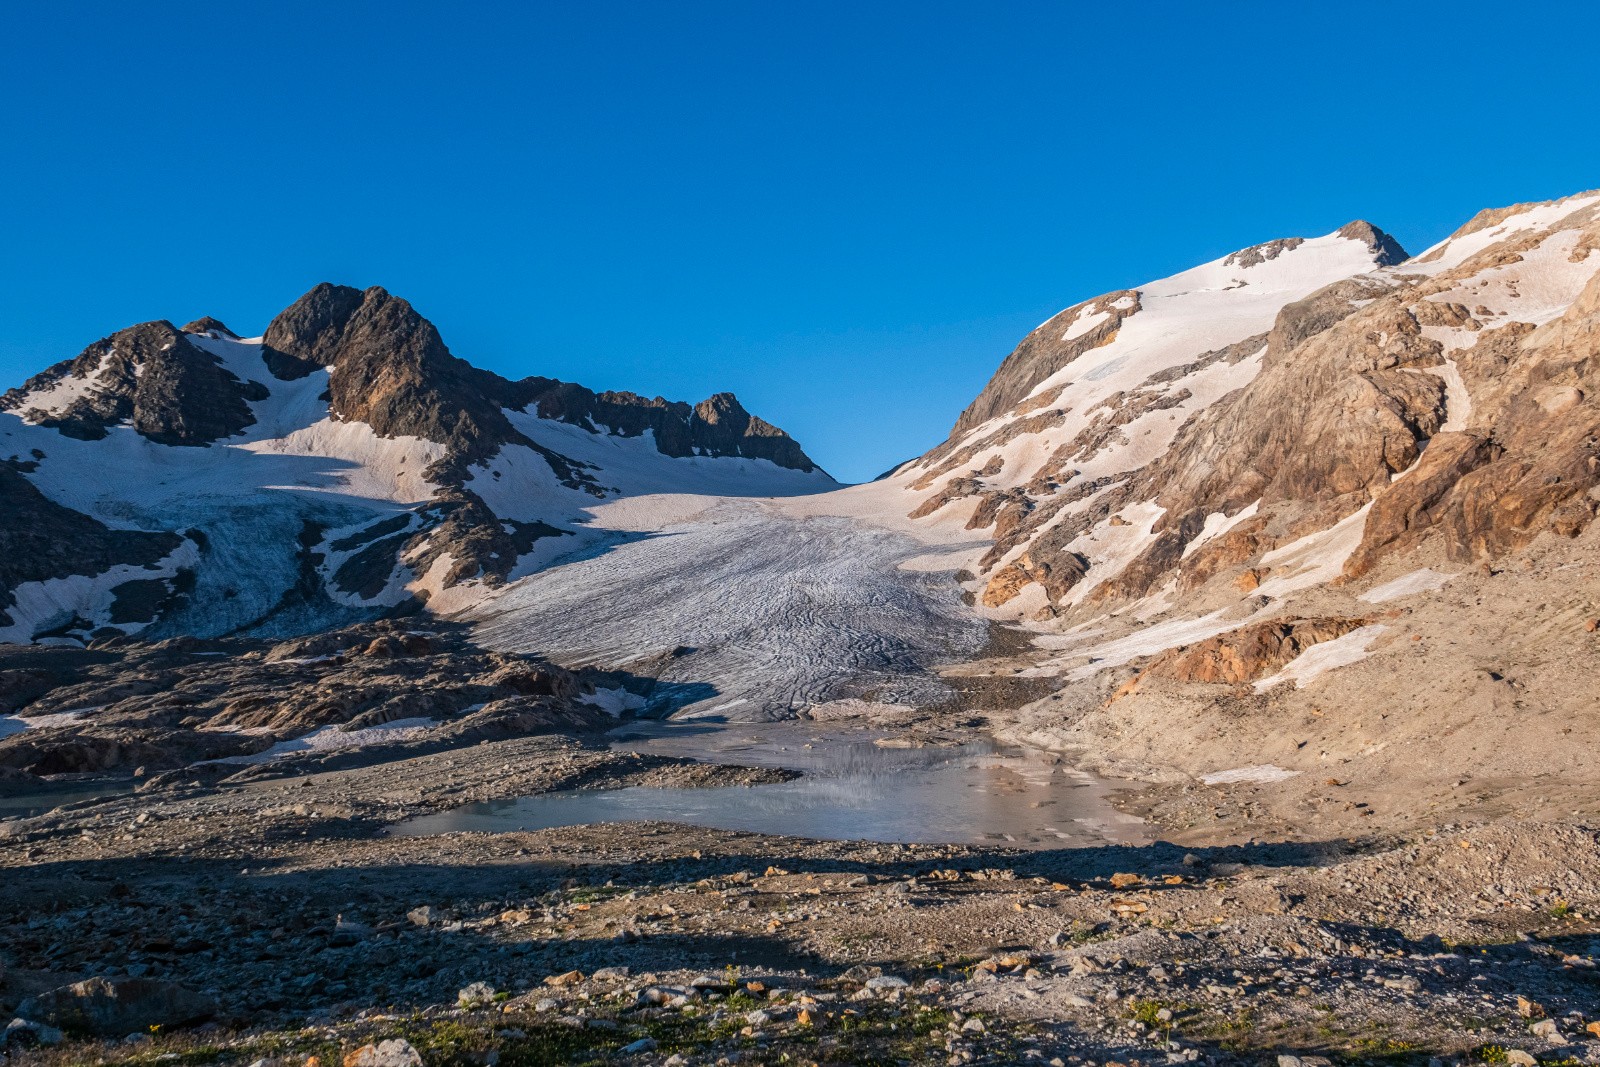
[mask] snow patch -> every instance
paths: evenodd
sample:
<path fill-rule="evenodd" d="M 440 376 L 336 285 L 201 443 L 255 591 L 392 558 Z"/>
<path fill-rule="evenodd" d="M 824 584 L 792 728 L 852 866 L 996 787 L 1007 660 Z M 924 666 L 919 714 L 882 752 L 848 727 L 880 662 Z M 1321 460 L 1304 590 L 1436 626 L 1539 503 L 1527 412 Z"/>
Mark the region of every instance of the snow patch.
<path fill-rule="evenodd" d="M 577 700 L 597 708 L 614 717 L 621 717 L 625 712 L 641 710 L 648 704 L 645 699 L 625 689 L 626 688 L 597 688 L 594 693 L 580 695 Z"/>
<path fill-rule="evenodd" d="M 25 394 L 16 409 L 27 423 L 36 425 L 39 420 L 31 417 L 35 409 L 45 418 L 61 415 L 76 401 L 93 395 L 101 382 L 106 361 L 111 353 L 106 353 L 92 371 L 80 377 L 70 373 L 46 387 Z"/>
<path fill-rule="evenodd" d="M 1200 533 L 1185 547 L 1181 558 L 1187 558 L 1197 549 L 1206 543 L 1226 533 L 1241 523 L 1257 515 L 1260 501 L 1258 500 L 1229 517 L 1221 512 L 1210 513 L 1207 517 Z"/>
<path fill-rule="evenodd" d="M 0 738 L 11 736 L 29 729 L 46 729 L 64 727 L 82 720 L 89 712 L 97 708 L 71 710 L 35 716 L 0 716 Z"/>
<path fill-rule="evenodd" d="M 1062 340 L 1070 341 L 1087 334 L 1110 318 L 1109 312 L 1102 310 L 1087 315 L 1081 314 L 1077 316 L 1062 335 Z"/>
<path fill-rule="evenodd" d="M 1301 772 L 1281 768 L 1271 764 L 1249 766 L 1201 775 L 1199 780 L 1206 785 L 1245 783 L 1270 783 L 1284 780 L 1300 775 Z"/>
<path fill-rule="evenodd" d="M 1283 667 L 1278 673 L 1254 683 L 1255 692 L 1260 693 L 1280 683 L 1292 681 L 1300 688 L 1333 669 L 1359 662 L 1368 655 L 1368 645 L 1389 628 L 1381 624 L 1373 624 L 1356 629 L 1341 637 L 1311 646 Z"/>
<path fill-rule="evenodd" d="M 1457 575 L 1437 572 L 1429 568 L 1424 568 L 1376 587 L 1360 595 L 1358 599 L 1371 603 L 1383 603 L 1406 596 L 1441 589 Z"/>
<path fill-rule="evenodd" d="M 199 560 L 198 545 L 186 538 L 176 549 L 151 567 L 119 564 L 97 575 L 76 575 L 20 584 L 13 589 L 14 604 L 4 609 L 13 621 L 9 626 L 0 626 L 0 643 L 28 643 L 40 632 L 68 625 L 75 619 L 84 619 L 89 630 L 112 625 L 126 633 L 136 633 L 149 624 L 134 622 L 112 623 L 110 616 L 116 588 L 131 580 L 173 579 L 181 569 L 195 566 Z"/>
<path fill-rule="evenodd" d="M 1022 671 L 1023 676 L 1036 677 L 1055 676 L 1070 661 L 1088 656 L 1091 662 L 1066 672 L 1070 680 L 1081 680 L 1107 669 L 1123 665 L 1139 657 L 1157 654 L 1172 648 L 1200 641 L 1243 625 L 1241 620 L 1223 618 L 1228 609 L 1219 609 L 1207 615 L 1191 619 L 1176 619 L 1144 627 L 1126 636 L 1067 654 L 1047 663 Z M 1079 641 L 1095 636 L 1092 631 L 1077 635 Z"/>
<path fill-rule="evenodd" d="M 368 424 L 325 418 L 282 437 L 253 441 L 237 446 L 242 450 L 258 454 L 303 457 L 334 457 L 345 462 L 328 464 L 287 485 L 266 485 L 261 488 L 323 492 L 412 505 L 431 499 L 438 487 L 424 476 L 426 469 L 446 455 L 445 446 L 417 437 L 381 437 Z"/>
<path fill-rule="evenodd" d="M 202 762 L 239 765 L 255 765 L 305 753 L 325 753 L 418 739 L 439 723 L 436 719 L 426 718 L 405 718 L 370 727 L 347 731 L 335 726 L 325 726 L 301 737 L 281 742 L 262 752 L 249 755 L 233 756 Z"/>
<path fill-rule="evenodd" d="M 1255 589 L 1255 595 L 1278 598 L 1299 590 L 1326 583 L 1340 576 L 1345 562 L 1361 543 L 1367 515 L 1371 507 L 1369 503 L 1328 529 L 1313 533 L 1265 554 L 1261 564 L 1272 568 L 1272 577 Z"/>

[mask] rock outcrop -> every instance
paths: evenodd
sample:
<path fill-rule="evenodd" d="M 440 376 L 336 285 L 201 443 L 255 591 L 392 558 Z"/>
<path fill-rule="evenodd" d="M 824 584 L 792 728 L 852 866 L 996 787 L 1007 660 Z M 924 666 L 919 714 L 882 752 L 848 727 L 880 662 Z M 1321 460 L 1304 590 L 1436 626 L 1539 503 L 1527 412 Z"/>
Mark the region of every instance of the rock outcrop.
<path fill-rule="evenodd" d="M 67 436 L 87 440 L 105 439 L 111 427 L 126 424 L 154 443 L 179 446 L 200 446 L 237 433 L 255 422 L 248 402 L 266 398 L 268 389 L 258 381 L 241 381 L 213 356 L 192 344 L 186 334 L 162 320 L 127 328 L 86 348 L 76 359 L 57 364 L 0 397 L 0 412 L 17 412 L 28 422 L 55 429 Z"/>
<path fill-rule="evenodd" d="M 112 978 L 97 977 L 45 992 L 24 1002 L 19 1009 L 27 1019 L 42 1021 L 70 1032 L 122 1038 L 133 1034 L 144 1035 L 153 1030 L 203 1021 L 219 1010 L 214 999 L 170 982 L 125 976 Z"/>
<path fill-rule="evenodd" d="M 49 500 L 15 467 L 0 461 L 0 567 L 0 628 L 14 622 L 7 609 L 15 604 L 15 590 L 25 583 L 37 583 L 79 575 L 90 577 L 101 575 L 118 566 L 149 568 L 178 548 L 184 539 L 176 533 L 111 529 L 97 520 Z M 69 613 L 66 618 L 53 620 L 56 626 L 71 626 L 73 621 Z M 0 686 L 0 706 L 4 705 L 3 686 Z"/>
<path fill-rule="evenodd" d="M 1141 674 L 1139 678 L 1167 678 L 1178 682 L 1220 684 L 1239 684 L 1263 678 L 1289 663 L 1310 647 L 1345 635 L 1367 624 L 1368 619 L 1312 618 L 1275 620 L 1239 628 L 1205 640 L 1192 646 L 1181 646 L 1158 655 Z"/>
<path fill-rule="evenodd" d="M 283 642 L 233 638 L 206 642 L 188 638 L 155 643 L 107 642 L 90 649 L 0 647 L 0 711 L 27 716 L 32 726 L 0 738 L 0 769 L 34 775 L 181 771 L 222 776 L 254 773 L 277 757 L 315 761 L 427 741 L 459 743 L 560 729 L 585 733 L 612 725 L 613 717 L 583 701 L 596 688 L 593 676 L 580 676 L 533 657 L 485 652 L 473 646 L 459 625 L 420 631 L 414 619 L 361 624 Z"/>

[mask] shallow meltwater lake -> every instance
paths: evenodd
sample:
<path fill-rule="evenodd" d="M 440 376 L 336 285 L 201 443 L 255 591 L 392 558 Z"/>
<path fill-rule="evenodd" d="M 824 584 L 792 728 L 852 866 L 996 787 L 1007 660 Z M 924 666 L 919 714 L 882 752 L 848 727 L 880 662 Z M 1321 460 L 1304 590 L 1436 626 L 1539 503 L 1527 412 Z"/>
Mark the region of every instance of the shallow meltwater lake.
<path fill-rule="evenodd" d="M 608 822 L 655 821 L 823 839 L 915 843 L 964 843 L 1046 848 L 1144 841 L 1143 823 L 1115 811 L 1107 801 L 1108 785 L 1050 753 L 977 742 L 955 746 L 901 747 L 861 733 L 831 733 L 792 724 L 682 724 L 632 723 L 618 732 L 613 748 L 747 766 L 784 767 L 802 772 L 802 777 L 782 783 L 704 788 L 637 787 L 559 792 L 471 805 L 410 820 L 393 829 L 396 834 L 417 836 L 459 831 L 516 831 Z"/>

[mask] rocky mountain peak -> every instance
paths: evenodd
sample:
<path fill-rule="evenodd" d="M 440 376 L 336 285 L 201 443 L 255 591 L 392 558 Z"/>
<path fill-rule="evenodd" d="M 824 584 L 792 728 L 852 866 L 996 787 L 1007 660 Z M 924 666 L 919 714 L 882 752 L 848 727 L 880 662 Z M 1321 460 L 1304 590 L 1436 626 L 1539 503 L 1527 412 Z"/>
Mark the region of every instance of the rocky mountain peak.
<path fill-rule="evenodd" d="M 183 333 L 194 335 L 199 335 L 228 340 L 238 340 L 238 335 L 219 320 L 210 316 L 204 316 L 181 327 Z"/>
<path fill-rule="evenodd" d="M 264 385 L 242 381 L 168 321 L 158 320 L 131 326 L 89 346 L 77 358 L 57 364 L 0 397 L 0 411 L 16 411 L 27 422 L 56 429 L 65 436 L 89 441 L 106 437 L 110 427 L 125 423 L 151 441 L 170 445 L 201 446 L 238 432 L 255 421 L 247 402 L 267 396 Z"/>
<path fill-rule="evenodd" d="M 992 532 L 994 543 L 973 568 L 982 605 L 1064 624 L 1129 604 L 1230 603 L 1243 594 L 1265 603 L 1329 581 L 1360 579 L 1390 558 L 1429 543 L 1454 563 L 1477 562 L 1520 550 L 1545 531 L 1576 537 L 1600 511 L 1600 424 L 1594 405 L 1593 317 L 1599 304 L 1600 194 L 1481 212 L 1451 238 L 1412 259 L 1390 235 L 1359 219 L 1322 238 L 1271 241 L 1148 285 L 1114 302 L 1104 297 L 1069 308 L 1034 331 L 1006 360 L 947 442 L 895 473 L 917 501 L 910 516 Z"/>
<path fill-rule="evenodd" d="M 508 420 L 505 411 L 537 410 L 541 416 L 629 437 L 653 430 L 658 448 L 668 456 L 739 456 L 764 459 L 804 473 L 817 469 L 798 444 L 780 430 L 748 413 L 731 393 L 716 394 L 696 407 L 621 392 L 597 394 L 580 386 L 535 376 L 514 382 L 452 356 L 436 328 L 406 301 L 377 286 L 362 290 L 322 282 L 274 319 L 263 338 L 274 372 L 285 378 L 300 376 L 317 367 L 331 367 L 330 408 L 340 420 L 365 422 L 383 436 L 414 436 L 446 445 L 450 453 L 449 469 L 459 472 L 521 438 Z"/>
<path fill-rule="evenodd" d="M 1397 265 L 1408 259 L 1409 255 L 1396 239 L 1382 230 L 1363 220 L 1358 219 L 1350 222 L 1336 231 L 1339 236 L 1363 242 L 1374 255 L 1374 264 L 1380 267 Z"/>
<path fill-rule="evenodd" d="M 363 303 L 364 294 L 357 288 L 325 282 L 318 284 L 274 318 L 264 334 L 263 341 L 268 348 L 311 366 L 327 366 L 333 362 L 333 354 L 342 341 L 346 327 Z"/>
<path fill-rule="evenodd" d="M 726 421 L 748 420 L 749 415 L 732 392 L 720 392 L 696 404 L 694 411 L 695 418 L 708 424 L 716 425 Z"/>
<path fill-rule="evenodd" d="M 817 468 L 797 443 L 782 430 L 749 413 L 731 392 L 716 393 L 695 406 L 690 429 L 693 447 L 703 455 L 738 455 L 750 458 L 766 459 L 784 467 L 809 472 Z"/>

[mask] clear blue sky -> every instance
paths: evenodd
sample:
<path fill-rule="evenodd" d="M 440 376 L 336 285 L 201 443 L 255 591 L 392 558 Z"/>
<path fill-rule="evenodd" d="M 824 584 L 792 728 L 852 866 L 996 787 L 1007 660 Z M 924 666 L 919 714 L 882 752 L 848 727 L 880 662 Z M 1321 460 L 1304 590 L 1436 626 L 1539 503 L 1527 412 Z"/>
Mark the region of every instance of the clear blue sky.
<path fill-rule="evenodd" d="M 1600 88 L 1594 59 L 1600 4 L 1131 4 L 562 2 L 558 3 L 25 4 L 9 10 L 0 57 L 0 388 L 131 322 L 212 314 L 248 334 L 318 280 L 389 287 L 434 320 L 457 355 L 514 377 L 532 373 L 692 401 L 724 388 L 793 434 L 837 477 L 862 480 L 936 442 L 1022 334 L 1063 306 L 1280 235 L 1316 235 L 1363 216 L 1419 251 L 1481 208 L 1600 187 Z"/>

